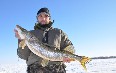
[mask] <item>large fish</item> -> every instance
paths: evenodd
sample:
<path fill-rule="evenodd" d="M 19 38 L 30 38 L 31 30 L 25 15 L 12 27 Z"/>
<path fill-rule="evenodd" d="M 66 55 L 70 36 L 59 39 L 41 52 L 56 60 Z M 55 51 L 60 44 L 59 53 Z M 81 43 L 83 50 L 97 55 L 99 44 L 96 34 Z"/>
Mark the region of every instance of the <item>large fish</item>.
<path fill-rule="evenodd" d="M 19 47 L 22 47 L 23 50 L 26 45 L 27 45 L 30 50 L 35 54 L 40 57 L 44 59 L 43 60 L 41 64 L 42 66 L 46 66 L 47 65 L 49 61 L 63 61 L 63 58 L 67 57 L 68 58 L 72 61 L 79 61 L 82 66 L 83 66 L 85 70 L 87 70 L 85 64 L 91 60 L 90 58 L 83 56 L 79 56 L 70 52 L 69 52 L 65 50 L 62 51 L 58 49 L 52 50 L 54 49 L 50 49 L 50 47 L 49 47 L 40 41 L 39 40 L 38 38 L 37 38 L 31 33 L 25 29 L 18 25 L 16 25 L 16 31 L 17 29 L 19 36 L 20 34 L 21 39 L 24 39 L 22 40 L 24 41 L 20 42 Z M 67 48 L 66 46 L 66 49 L 70 49 L 69 45 Z"/>

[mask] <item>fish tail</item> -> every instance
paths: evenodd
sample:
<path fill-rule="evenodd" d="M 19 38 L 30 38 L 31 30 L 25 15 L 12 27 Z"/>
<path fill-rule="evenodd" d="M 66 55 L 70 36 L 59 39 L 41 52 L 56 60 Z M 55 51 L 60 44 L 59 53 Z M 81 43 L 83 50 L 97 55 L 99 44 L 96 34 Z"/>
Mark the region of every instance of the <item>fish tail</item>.
<path fill-rule="evenodd" d="M 88 63 L 92 60 L 90 58 L 83 56 L 82 57 L 80 61 L 81 64 L 86 71 L 87 71 L 86 65 L 84 65 Z"/>
<path fill-rule="evenodd" d="M 84 69 L 85 70 L 87 71 L 86 64 L 90 62 L 92 60 L 89 58 L 84 56 L 80 56 L 76 55 L 77 56 L 76 59 L 77 60 L 79 61 Z"/>

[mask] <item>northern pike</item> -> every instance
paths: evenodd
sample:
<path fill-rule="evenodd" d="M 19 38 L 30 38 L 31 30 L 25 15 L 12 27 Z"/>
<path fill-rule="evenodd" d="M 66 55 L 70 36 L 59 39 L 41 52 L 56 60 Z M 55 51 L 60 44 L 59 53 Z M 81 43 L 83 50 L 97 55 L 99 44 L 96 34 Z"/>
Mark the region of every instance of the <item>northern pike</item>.
<path fill-rule="evenodd" d="M 65 50 L 62 50 L 62 51 L 58 49 L 52 50 L 54 49 L 50 49 L 50 47 L 49 47 L 43 43 L 36 37 L 31 33 L 25 29 L 18 25 L 16 25 L 16 30 L 17 30 L 19 35 L 23 40 L 24 41 L 20 42 L 19 47 L 22 47 L 23 50 L 26 45 L 27 45 L 30 50 L 35 54 L 40 57 L 44 59 L 43 60 L 41 64 L 42 66 L 46 66 L 49 60 L 50 61 L 59 61 L 63 62 L 63 58 L 67 57 L 68 58 L 72 61 L 79 61 L 82 66 L 82 68 L 83 66 L 85 70 L 87 70 L 85 64 L 91 60 L 90 58 L 83 56 L 79 56 L 73 53 L 69 52 Z M 70 49 L 70 47 L 65 47 L 68 48 Z"/>

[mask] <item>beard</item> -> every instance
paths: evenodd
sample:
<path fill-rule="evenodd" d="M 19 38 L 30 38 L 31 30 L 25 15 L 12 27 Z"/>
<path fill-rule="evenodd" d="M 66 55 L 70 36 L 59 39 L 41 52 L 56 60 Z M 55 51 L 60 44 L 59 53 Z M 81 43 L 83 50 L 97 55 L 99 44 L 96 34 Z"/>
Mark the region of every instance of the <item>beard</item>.
<path fill-rule="evenodd" d="M 44 28 L 50 28 L 54 22 L 54 19 L 52 23 L 51 21 L 47 24 L 36 23 L 34 27 L 34 29 L 40 29 L 41 27 Z"/>

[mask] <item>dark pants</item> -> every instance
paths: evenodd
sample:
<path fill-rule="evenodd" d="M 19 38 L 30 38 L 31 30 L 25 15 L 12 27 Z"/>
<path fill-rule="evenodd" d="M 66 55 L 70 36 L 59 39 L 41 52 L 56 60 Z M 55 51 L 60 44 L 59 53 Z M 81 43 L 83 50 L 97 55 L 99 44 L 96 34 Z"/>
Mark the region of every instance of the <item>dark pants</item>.
<path fill-rule="evenodd" d="M 41 65 L 37 64 L 33 64 L 29 66 L 28 65 L 27 72 L 28 73 L 66 73 L 66 69 L 65 71 L 66 66 L 64 64 L 60 65 L 55 64 L 51 65 L 50 65 L 43 67 Z"/>

